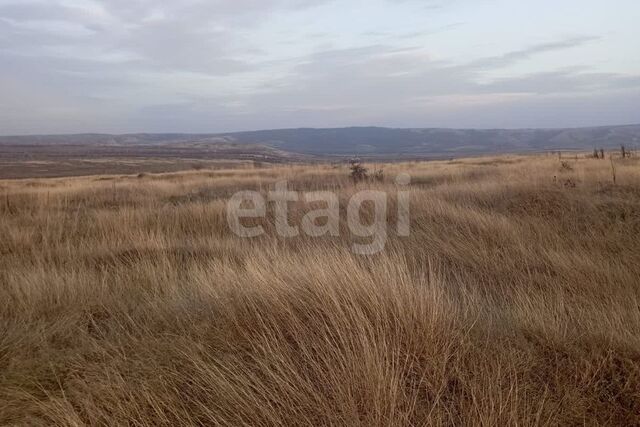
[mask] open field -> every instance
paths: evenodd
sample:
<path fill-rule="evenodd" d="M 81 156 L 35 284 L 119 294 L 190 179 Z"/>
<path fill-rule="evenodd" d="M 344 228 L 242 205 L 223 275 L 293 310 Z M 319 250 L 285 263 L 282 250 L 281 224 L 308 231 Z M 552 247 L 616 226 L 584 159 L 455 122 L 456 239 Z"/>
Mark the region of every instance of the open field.
<path fill-rule="evenodd" d="M 640 414 L 640 159 L 615 159 L 615 186 L 609 159 L 560 160 L 553 156 L 507 156 L 453 161 L 385 164 L 384 182 L 351 183 L 347 166 L 299 165 L 190 171 L 178 173 L 0 181 L 0 378 L 0 425 L 175 425 L 270 426 L 309 425 L 358 426 L 421 425 L 639 425 Z M 343 208 L 353 193 L 368 188 L 389 193 L 389 236 L 385 251 L 370 257 L 354 255 L 342 210 L 339 237 L 277 237 L 271 215 L 261 222 L 267 234 L 254 240 L 236 237 L 227 226 L 226 201 L 238 190 L 270 191 L 278 180 L 287 180 L 292 190 L 337 192 Z M 411 174 L 411 232 L 408 238 L 393 234 L 398 190 L 393 178 L 400 172 Z M 309 206 L 300 201 L 291 205 L 290 223 L 299 223 Z"/>
<path fill-rule="evenodd" d="M 42 178 L 115 174 L 164 173 L 206 168 L 211 169 L 233 168 L 256 162 L 268 162 L 273 163 L 290 162 L 303 159 L 305 157 L 266 147 L 248 144 L 243 145 L 231 144 L 214 140 L 201 141 L 196 138 L 185 141 L 179 139 L 167 141 L 163 140 L 160 135 L 154 135 L 154 141 L 148 142 L 143 137 L 114 140 L 108 136 L 95 136 L 77 135 L 73 136 L 28 137 L 0 137 L 0 179 Z"/>

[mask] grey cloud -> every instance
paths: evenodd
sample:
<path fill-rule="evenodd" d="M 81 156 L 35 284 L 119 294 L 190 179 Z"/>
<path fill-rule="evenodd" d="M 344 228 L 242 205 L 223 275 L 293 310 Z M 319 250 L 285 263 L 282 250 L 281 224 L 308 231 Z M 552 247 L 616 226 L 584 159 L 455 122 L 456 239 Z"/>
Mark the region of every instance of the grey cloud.
<path fill-rule="evenodd" d="M 226 20 L 235 24 L 250 24 L 262 16 L 282 10 L 296 10 L 316 6 L 331 0 L 236 0 L 232 1 L 226 0 L 194 0 L 181 2 L 166 0 L 143 0 L 135 2 L 127 0 L 98 0 L 111 14 L 132 23 L 138 23 L 156 12 L 166 11 L 168 20 L 187 20 L 192 23 L 205 23 L 212 20 Z"/>
<path fill-rule="evenodd" d="M 444 122 L 446 114 L 453 114 L 452 109 L 464 111 L 503 111 L 504 105 L 530 105 L 538 111 L 539 104 L 550 108 L 555 101 L 573 105 L 571 100 L 593 95 L 594 100 L 608 99 L 608 104 L 620 88 L 637 93 L 640 88 L 640 76 L 624 76 L 613 73 L 594 73 L 580 67 L 567 68 L 558 70 L 484 82 L 477 79 L 491 61 L 494 68 L 500 65 L 491 58 L 461 65 L 432 60 L 419 49 L 399 49 L 392 46 L 372 45 L 353 49 L 342 49 L 316 53 L 294 67 L 292 75 L 274 82 L 272 87 L 244 99 L 251 116 L 270 117 L 276 122 L 282 122 L 284 116 L 301 120 L 301 125 L 322 126 L 322 120 L 313 121 L 314 113 L 319 117 L 333 116 L 360 119 L 359 124 L 376 123 L 411 126 L 410 121 L 431 118 Z M 507 55 L 509 64 L 520 58 L 529 58 L 540 53 L 572 47 L 580 43 L 566 41 L 539 46 Z M 466 116 L 464 120 L 481 124 L 482 120 Z M 478 102 L 483 105 L 480 109 L 474 105 Z M 490 121 L 487 112 L 485 125 Z M 275 104 L 279 111 L 272 111 Z"/>
<path fill-rule="evenodd" d="M 256 52 L 256 48 L 246 44 L 238 34 L 241 29 L 253 25 L 266 15 L 285 9 L 292 10 L 314 6 L 325 1 L 295 0 L 259 0 L 171 1 L 87 0 L 84 7 L 71 7 L 59 2 L 11 3 L 0 7 L 0 24 L 3 34 L 0 40 L 0 48 L 5 48 L 4 55 L 12 54 L 19 48 L 21 54 L 33 50 L 39 56 L 53 55 L 41 48 L 47 45 L 61 46 L 78 53 L 78 59 L 92 60 L 97 50 L 107 53 L 117 52 L 140 59 L 136 66 L 157 69 L 205 72 L 214 75 L 223 75 L 248 69 L 248 64 L 238 56 L 245 52 Z M 82 38 L 68 36 L 63 29 L 66 25 L 68 30 L 85 31 Z M 92 46 L 92 54 L 82 58 L 83 46 Z M 28 31 L 21 31 L 20 27 L 29 26 Z M 45 29 L 53 26 L 53 32 Z"/>
<path fill-rule="evenodd" d="M 369 31 L 362 34 L 365 36 L 384 38 L 396 38 L 400 40 L 407 39 L 413 39 L 442 33 L 450 31 L 465 25 L 465 22 L 457 22 L 446 25 L 418 31 L 403 32 L 383 31 Z"/>
<path fill-rule="evenodd" d="M 412 32 L 400 34 L 397 38 L 404 39 L 409 39 L 427 36 L 430 35 L 438 34 L 450 31 L 465 25 L 463 21 L 454 23 L 432 29 L 428 29 L 423 31 Z"/>
<path fill-rule="evenodd" d="M 567 110 L 587 95 L 597 94 L 591 99 L 611 105 L 616 95 L 626 100 L 624 105 L 630 107 L 640 87 L 640 76 L 593 72 L 587 68 L 560 68 L 543 73 L 520 75 L 487 81 L 487 73 L 545 54 L 583 46 L 599 39 L 592 36 L 567 38 L 461 64 L 433 59 L 414 38 L 457 28 L 458 23 L 426 30 L 379 34 L 385 40 L 373 39 L 369 45 L 338 49 L 320 49 L 307 55 L 273 59 L 242 36 L 273 14 L 309 8 L 331 0 L 181 0 L 87 0 L 83 2 L 48 1 L 0 2 L 0 87 L 4 94 L 23 98 L 18 102 L 0 104 L 0 128 L 43 127 L 28 117 L 30 110 L 68 131 L 205 131 L 271 127 L 376 124 L 416 126 L 432 120 L 434 125 L 461 120 L 479 124 L 491 122 L 509 107 L 525 115 L 525 105 L 542 115 L 543 107 L 563 102 Z M 398 3 L 410 2 L 433 10 L 446 7 L 445 1 L 387 0 Z M 209 85 L 223 88 L 226 77 L 241 81 L 233 92 L 209 89 Z M 330 34 L 315 34 L 313 44 L 330 38 Z M 484 103 L 482 108 L 473 107 L 474 102 Z M 451 119 L 453 109 L 461 114 Z"/>
<path fill-rule="evenodd" d="M 399 49 L 395 47 L 380 45 L 365 46 L 359 48 L 335 50 L 316 53 L 294 68 L 294 73 L 276 85 L 277 91 L 256 97 L 259 102 L 266 104 L 273 102 L 288 104 L 299 103 L 305 105 L 316 103 L 329 108 L 331 101 L 336 105 L 361 105 L 363 109 L 373 104 L 402 103 L 408 100 L 447 95 L 502 93 L 566 93 L 613 88 L 620 82 L 634 83 L 632 78 L 623 79 L 615 74 L 584 73 L 581 69 L 568 69 L 507 79 L 501 79 L 486 83 L 478 83 L 478 77 L 489 65 L 493 68 L 549 51 L 569 48 L 581 44 L 577 39 L 536 46 L 499 57 L 507 59 L 498 61 L 494 58 L 486 58 L 466 64 L 458 65 L 432 60 L 420 50 L 416 48 Z"/>
<path fill-rule="evenodd" d="M 599 39 L 599 37 L 591 36 L 580 36 L 554 42 L 539 44 L 520 50 L 509 52 L 503 55 L 485 58 L 472 62 L 469 67 L 480 69 L 487 69 L 504 67 L 533 57 L 540 54 L 568 49 L 584 45 L 588 43 Z"/>
<path fill-rule="evenodd" d="M 640 89 L 636 89 L 628 91 L 620 92 L 616 91 L 581 94 L 546 95 L 522 97 L 477 108 L 468 106 L 457 109 L 454 114 L 447 111 L 433 111 L 430 118 L 436 123 L 440 123 L 444 126 L 457 127 L 459 123 L 465 123 L 467 127 L 489 128 L 533 128 L 574 127 L 606 125 L 616 125 L 637 123 L 639 119 L 637 112 L 640 108 Z"/>
<path fill-rule="evenodd" d="M 240 46 L 234 46 L 234 39 L 230 34 L 224 31 L 212 31 L 201 28 L 185 29 L 183 25 L 173 22 L 163 22 L 142 26 L 133 30 L 129 36 L 118 43 L 120 49 L 130 51 L 149 62 L 148 66 L 157 69 L 187 70 L 204 72 L 214 75 L 223 75 L 248 69 L 248 64 L 234 57 L 234 47 L 239 50 Z"/>
<path fill-rule="evenodd" d="M 74 12 L 74 9 L 55 3 L 56 2 L 42 3 L 17 2 L 3 5 L 0 5 L 0 16 L 4 18 L 18 21 L 67 20 L 71 20 L 75 18 L 80 18 L 80 15 Z"/>
<path fill-rule="evenodd" d="M 620 76 L 610 73 L 594 73 L 560 70 L 558 71 L 532 74 L 514 78 L 499 79 L 482 86 L 487 92 L 512 93 L 558 94 L 564 93 L 581 92 L 586 92 L 598 90 L 615 88 L 616 84 Z"/>

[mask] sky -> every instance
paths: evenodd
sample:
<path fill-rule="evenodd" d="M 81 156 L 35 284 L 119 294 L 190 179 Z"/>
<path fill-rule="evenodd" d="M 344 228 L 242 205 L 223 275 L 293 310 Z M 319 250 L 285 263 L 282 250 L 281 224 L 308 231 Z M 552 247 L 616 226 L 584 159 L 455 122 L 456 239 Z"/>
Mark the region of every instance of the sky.
<path fill-rule="evenodd" d="M 477 128 L 572 127 L 640 123 L 640 1 L 552 0 L 0 0 L 0 134 L 175 132 L 215 132 L 283 128 L 363 126 Z"/>

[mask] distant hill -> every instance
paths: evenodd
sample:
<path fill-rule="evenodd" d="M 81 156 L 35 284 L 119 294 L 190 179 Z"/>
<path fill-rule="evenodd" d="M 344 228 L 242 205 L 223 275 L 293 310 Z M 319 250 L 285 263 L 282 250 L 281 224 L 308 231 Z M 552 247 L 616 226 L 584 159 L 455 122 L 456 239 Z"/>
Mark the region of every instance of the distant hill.
<path fill-rule="evenodd" d="M 218 156 L 227 158 L 238 157 L 280 160 L 335 156 L 387 157 L 391 158 L 420 157 L 424 158 L 501 153 L 519 153 L 555 150 L 590 150 L 594 148 L 615 149 L 624 144 L 630 148 L 640 147 L 640 125 L 565 129 L 528 129 L 508 130 L 504 129 L 484 130 L 462 129 L 402 129 L 371 127 L 269 130 L 215 134 L 140 134 L 118 135 L 93 134 L 71 135 L 15 136 L 0 137 L 0 155 L 31 151 L 37 148 L 40 154 L 54 155 L 58 152 L 67 156 L 75 154 L 111 156 L 140 156 L 214 158 Z"/>
<path fill-rule="evenodd" d="M 262 144 L 290 152 L 318 155 L 402 156 L 437 156 L 532 152 L 552 150 L 590 150 L 594 148 L 618 148 L 622 144 L 632 147 L 636 145 L 640 146 L 640 125 L 566 129 L 475 130 L 471 129 L 400 129 L 370 127 L 327 129 L 295 129 L 232 133 L 223 135 L 227 140 L 239 143 L 249 143 Z"/>

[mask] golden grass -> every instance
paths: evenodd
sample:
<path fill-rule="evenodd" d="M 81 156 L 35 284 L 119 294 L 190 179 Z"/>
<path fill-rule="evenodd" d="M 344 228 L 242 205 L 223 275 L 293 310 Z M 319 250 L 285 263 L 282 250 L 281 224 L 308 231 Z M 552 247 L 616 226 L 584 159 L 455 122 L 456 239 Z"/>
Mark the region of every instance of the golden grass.
<path fill-rule="evenodd" d="M 7 425 L 189 425 L 258 426 L 321 425 L 347 426 L 432 425 L 638 425 L 640 416 L 640 162 L 617 159 L 617 185 L 611 185 L 610 161 L 580 159 L 564 172 L 556 157 L 504 157 L 455 161 L 385 165 L 387 182 L 352 186 L 345 166 L 284 166 L 251 170 L 198 171 L 141 177 L 115 176 L 0 182 L 0 423 Z M 406 238 L 390 236 L 385 252 L 368 258 L 351 254 L 349 234 L 340 237 L 279 239 L 267 219 L 267 235 L 254 240 L 237 238 L 227 229 L 225 202 L 236 190 L 269 191 L 277 180 L 286 179 L 295 190 L 336 190 L 343 201 L 360 188 L 370 186 L 396 194 L 392 178 L 399 171 L 411 174 L 412 233 Z M 291 216 L 299 219 L 306 207 L 298 203 Z"/>

